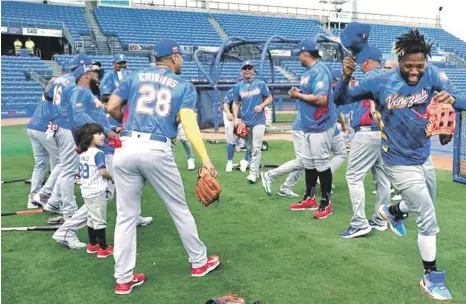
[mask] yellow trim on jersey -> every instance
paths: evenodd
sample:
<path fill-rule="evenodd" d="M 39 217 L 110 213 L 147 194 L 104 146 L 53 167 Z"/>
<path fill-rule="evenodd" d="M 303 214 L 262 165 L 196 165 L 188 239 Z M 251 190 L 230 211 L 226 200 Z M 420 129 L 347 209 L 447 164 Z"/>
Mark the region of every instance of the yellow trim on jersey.
<path fill-rule="evenodd" d="M 199 156 L 202 162 L 210 160 L 206 150 L 196 118 L 196 114 L 193 109 L 182 108 L 179 113 L 181 122 L 187 138 L 191 143 L 196 152 Z"/>

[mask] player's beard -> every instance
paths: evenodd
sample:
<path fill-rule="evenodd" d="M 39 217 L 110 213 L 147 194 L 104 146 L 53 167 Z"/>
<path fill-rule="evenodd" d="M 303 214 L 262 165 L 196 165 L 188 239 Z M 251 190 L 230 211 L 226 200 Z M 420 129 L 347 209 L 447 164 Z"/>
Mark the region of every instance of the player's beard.
<path fill-rule="evenodd" d="M 93 94 L 96 95 L 100 95 L 99 83 L 100 82 L 94 79 L 91 79 L 90 82 L 90 88 Z"/>

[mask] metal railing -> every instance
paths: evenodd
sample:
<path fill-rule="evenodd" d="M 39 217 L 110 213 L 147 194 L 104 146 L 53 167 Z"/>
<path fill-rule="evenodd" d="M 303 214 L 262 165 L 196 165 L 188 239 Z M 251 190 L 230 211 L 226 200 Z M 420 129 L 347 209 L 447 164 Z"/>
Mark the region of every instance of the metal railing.
<path fill-rule="evenodd" d="M 280 15 L 292 17 L 307 17 L 322 21 L 328 20 L 331 17 L 333 17 L 334 12 L 326 9 L 295 7 L 255 4 L 248 4 L 228 2 L 197 0 L 132 0 L 131 5 L 135 7 L 141 6 L 147 8 L 159 6 L 165 7 L 188 8 L 203 9 L 221 11 L 232 11 L 248 13 L 261 13 L 273 15 Z M 424 25 L 430 27 L 436 27 L 438 22 L 437 18 L 415 17 L 372 13 L 356 12 L 340 11 L 340 15 L 349 14 L 353 21 L 381 23 L 385 22 L 412 25 Z"/>

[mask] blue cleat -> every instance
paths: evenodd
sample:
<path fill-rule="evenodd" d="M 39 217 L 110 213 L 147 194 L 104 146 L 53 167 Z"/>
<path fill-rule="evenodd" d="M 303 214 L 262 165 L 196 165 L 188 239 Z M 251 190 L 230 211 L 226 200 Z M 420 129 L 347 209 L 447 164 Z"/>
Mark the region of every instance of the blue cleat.
<path fill-rule="evenodd" d="M 343 238 L 353 238 L 366 235 L 370 233 L 372 229 L 371 225 L 366 228 L 362 229 L 355 228 L 350 226 L 349 228 L 344 231 L 340 234 Z"/>
<path fill-rule="evenodd" d="M 393 232 L 397 235 L 403 237 L 407 235 L 406 229 L 404 225 L 403 220 L 397 219 L 391 214 L 390 215 L 389 209 L 390 205 L 381 205 L 379 208 L 379 214 L 386 220 L 387 220 L 390 230 Z"/>
<path fill-rule="evenodd" d="M 420 285 L 421 289 L 425 292 L 432 298 L 436 300 L 445 301 L 451 300 L 453 299 L 451 294 L 445 283 L 446 273 L 445 269 L 442 271 L 433 271 L 424 275 L 422 280 L 420 281 Z"/>

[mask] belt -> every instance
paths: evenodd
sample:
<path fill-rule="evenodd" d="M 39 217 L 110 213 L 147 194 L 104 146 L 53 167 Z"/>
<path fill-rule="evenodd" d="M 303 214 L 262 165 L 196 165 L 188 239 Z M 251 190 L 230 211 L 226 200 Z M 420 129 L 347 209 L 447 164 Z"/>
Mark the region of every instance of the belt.
<path fill-rule="evenodd" d="M 376 126 L 358 126 L 353 128 L 355 132 L 365 132 L 380 131 L 380 129 Z"/>
<path fill-rule="evenodd" d="M 146 139 L 155 141 L 164 142 L 164 143 L 168 141 L 168 138 L 162 135 L 153 134 L 137 132 L 138 131 L 124 130 L 120 133 L 120 137 L 128 137 L 142 139 Z"/>

